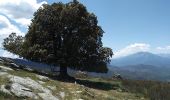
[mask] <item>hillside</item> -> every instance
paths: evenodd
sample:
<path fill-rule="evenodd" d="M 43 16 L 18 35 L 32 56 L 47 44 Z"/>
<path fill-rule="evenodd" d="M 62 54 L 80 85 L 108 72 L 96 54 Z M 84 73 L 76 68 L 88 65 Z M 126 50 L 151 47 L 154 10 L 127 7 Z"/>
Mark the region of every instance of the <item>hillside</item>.
<path fill-rule="evenodd" d="M 87 77 L 76 77 L 76 81 L 67 81 L 59 80 L 55 77 L 51 77 L 51 75 L 50 74 L 46 74 L 40 73 L 36 71 L 25 69 L 22 65 L 22 67 L 9 60 L 9 59 L 5 61 L 1 59 L 0 72 L 0 99 L 3 100 L 12 100 L 10 99 L 17 100 L 30 99 L 30 100 L 34 99 L 41 100 L 41 99 L 46 100 L 93 100 L 91 99 L 98 100 L 121 100 L 125 99 L 130 100 L 145 100 L 144 96 L 143 95 L 139 95 L 135 93 L 131 93 L 123 87 L 121 81 L 116 79 L 114 81 L 110 79 L 111 80 L 101 78 Z"/>
<path fill-rule="evenodd" d="M 158 55 L 147 52 L 139 52 L 125 57 L 114 59 L 112 61 L 110 65 L 109 66 L 109 73 L 118 73 L 122 75 L 122 77 L 126 78 L 127 79 L 144 80 L 149 80 L 166 81 L 170 82 L 170 59 L 164 55 Z"/>
<path fill-rule="evenodd" d="M 151 100 L 157 100 L 155 99 L 162 100 L 169 100 L 170 98 L 170 84 L 165 82 L 165 83 L 153 81 L 148 81 L 142 80 L 144 81 L 132 80 L 121 79 L 114 77 L 109 79 L 109 78 L 94 77 L 84 74 L 84 72 L 73 74 L 76 79 L 74 80 L 62 80 L 58 78 L 55 74 L 43 72 L 40 69 L 40 71 L 29 68 L 26 66 L 16 64 L 12 59 L 7 58 L 3 58 L 1 59 L 0 60 L 0 100 L 12 100 L 10 99 L 17 100 L 30 100 L 34 99 L 41 100 L 93 100 L 91 99 L 98 100 Z"/>

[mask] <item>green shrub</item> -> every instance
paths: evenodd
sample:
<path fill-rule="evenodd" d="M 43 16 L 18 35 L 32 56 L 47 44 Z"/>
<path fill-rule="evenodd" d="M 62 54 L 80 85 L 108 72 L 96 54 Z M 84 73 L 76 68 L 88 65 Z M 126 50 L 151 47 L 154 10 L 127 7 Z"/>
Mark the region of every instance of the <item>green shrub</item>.
<path fill-rule="evenodd" d="M 151 99 L 152 100 L 170 100 L 170 83 L 166 83 L 153 81 L 147 81 L 143 80 L 145 81 L 133 80 L 122 80 L 122 85 L 130 92 L 135 93 L 139 94 L 138 93 L 142 94 L 146 97 Z"/>
<path fill-rule="evenodd" d="M 155 85 L 151 87 L 148 91 L 148 97 L 152 100 L 170 100 L 170 84 L 155 84 Z"/>

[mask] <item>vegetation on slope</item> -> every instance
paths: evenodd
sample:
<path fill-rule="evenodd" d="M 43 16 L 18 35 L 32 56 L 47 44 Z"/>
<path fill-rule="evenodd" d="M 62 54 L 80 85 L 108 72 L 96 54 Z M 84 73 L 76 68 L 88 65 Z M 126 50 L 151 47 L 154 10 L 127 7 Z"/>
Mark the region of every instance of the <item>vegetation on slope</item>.
<path fill-rule="evenodd" d="M 92 99 L 97 100 L 121 100 L 125 99 L 138 100 L 145 100 L 145 99 L 142 95 L 140 96 L 136 95 L 136 93 L 132 93 L 125 91 L 126 90 L 122 87 L 121 82 L 120 80 L 114 80 L 100 78 L 88 77 L 80 78 L 82 77 L 77 78 L 73 81 L 69 81 L 57 80 L 57 79 L 53 77 L 49 77 L 49 79 L 47 80 L 40 80 L 37 76 L 39 74 L 32 72 L 27 71 L 20 69 L 17 70 L 7 70 L 6 73 L 9 73 L 7 74 L 12 75 L 20 77 L 27 79 L 28 77 L 33 80 L 39 83 L 41 81 L 41 85 L 45 88 L 47 88 L 51 90 L 52 94 L 61 100 L 71 100 L 75 99 L 92 100 Z M 30 99 L 27 97 L 18 97 L 13 94 L 11 95 L 1 92 L 0 93 L 0 99 L 2 100 L 15 99 L 13 100 L 24 99 Z M 0 83 L 1 87 L 3 85 L 9 86 L 7 85 L 11 82 L 10 81 L 8 78 L 4 78 L 9 75 L 3 74 L 5 75 L 0 75 Z M 39 91 L 31 89 L 36 95 Z M 0 72 L 1 73 L 3 73 L 2 69 Z M 2 65 L 5 67 L 8 67 L 6 66 Z"/>
<path fill-rule="evenodd" d="M 122 80 L 122 84 L 129 92 L 142 94 L 146 97 L 151 99 L 149 100 L 170 100 L 170 83 L 165 83 L 161 82 L 151 81 L 139 80 L 141 81 L 135 80 L 137 81 L 133 80 Z"/>
<path fill-rule="evenodd" d="M 96 77 L 91 77 L 87 75 L 81 74 L 75 74 L 75 76 L 76 80 L 72 80 L 68 81 L 64 80 L 58 80 L 56 76 L 52 77 L 53 76 L 46 74 L 50 78 L 47 80 L 41 80 L 36 76 L 39 74 L 44 75 L 40 73 L 35 71 L 29 71 L 21 69 L 16 69 L 12 70 L 8 70 L 7 73 L 11 75 L 17 76 L 25 78 L 28 77 L 37 82 L 42 81 L 42 85 L 46 88 L 53 87 L 56 89 L 51 90 L 53 94 L 62 100 L 63 99 L 68 100 L 77 99 L 92 100 L 90 99 L 101 100 L 121 100 L 125 99 L 136 100 L 170 100 L 170 83 L 159 82 L 155 81 L 135 80 L 126 80 L 122 79 L 122 80 L 114 78 L 115 79 L 108 79 Z M 5 99 L 5 100 L 10 98 L 19 99 L 23 99 L 13 95 L 9 95 L 5 93 L 1 92 L 0 93 L 0 99 Z M 10 81 L 4 76 L 0 75 L 0 85 L 9 84 Z M 6 63 L 5 64 L 5 66 L 2 62 L 0 66 L 4 66 L 0 69 L 0 73 L 2 74 L 2 68 L 6 67 L 7 68 L 11 67 L 6 65 L 11 65 Z M 64 93 L 64 97 L 61 96 L 61 93 Z"/>

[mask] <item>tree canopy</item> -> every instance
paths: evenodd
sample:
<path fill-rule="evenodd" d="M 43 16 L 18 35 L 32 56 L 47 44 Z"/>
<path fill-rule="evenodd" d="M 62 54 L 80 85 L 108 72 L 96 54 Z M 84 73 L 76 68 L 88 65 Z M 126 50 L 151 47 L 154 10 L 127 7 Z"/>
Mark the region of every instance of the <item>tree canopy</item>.
<path fill-rule="evenodd" d="M 5 49 L 26 59 L 33 61 L 41 62 L 54 65 L 60 65 L 60 71 L 66 71 L 67 66 L 68 67 L 79 70 L 97 72 L 107 72 L 107 65 L 110 61 L 110 58 L 113 54 L 111 49 L 107 47 L 103 47 L 102 42 L 102 37 L 104 32 L 98 24 L 97 16 L 93 13 L 89 13 L 84 5 L 80 3 L 76 0 L 72 0 L 74 1 L 64 4 L 60 2 L 58 3 L 54 3 L 50 5 L 49 4 L 45 4 L 37 10 L 34 14 L 31 25 L 30 25 L 27 33 L 24 38 L 20 36 L 16 36 L 12 37 L 10 36 L 4 40 L 3 44 Z"/>
<path fill-rule="evenodd" d="M 17 36 L 16 33 L 11 33 L 8 37 L 4 39 L 3 45 L 5 50 L 7 50 L 12 53 L 19 55 L 21 54 L 22 46 L 24 41 L 24 37 L 20 36 Z"/>

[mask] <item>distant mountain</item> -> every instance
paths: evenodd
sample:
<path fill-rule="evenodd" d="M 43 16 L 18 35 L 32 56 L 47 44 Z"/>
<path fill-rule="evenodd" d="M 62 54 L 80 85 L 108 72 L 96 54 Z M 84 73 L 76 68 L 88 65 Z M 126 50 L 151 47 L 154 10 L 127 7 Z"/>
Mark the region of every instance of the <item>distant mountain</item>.
<path fill-rule="evenodd" d="M 114 59 L 113 58 L 109 66 L 109 73 L 118 73 L 122 75 L 124 79 L 125 78 L 129 79 L 146 80 L 155 80 L 166 81 L 170 81 L 170 57 L 169 55 L 161 54 L 154 54 L 147 52 L 140 52 L 133 54 L 125 57 Z"/>
<path fill-rule="evenodd" d="M 154 54 L 147 52 L 139 52 L 128 56 L 116 59 L 112 59 L 111 64 L 112 65 L 121 67 L 121 66 L 136 65 L 142 64 L 145 65 L 149 65 L 161 67 L 170 67 L 170 58 Z"/>
<path fill-rule="evenodd" d="M 119 67 L 114 67 L 116 66 L 109 67 L 110 71 L 109 73 L 117 73 L 121 74 L 122 77 L 128 79 L 144 80 L 154 80 L 165 81 L 169 81 L 170 83 L 170 68 L 164 68 L 150 65 L 146 65 L 140 64 L 138 65 L 130 65 Z"/>
<path fill-rule="evenodd" d="M 162 57 L 170 58 L 170 54 L 157 54 Z"/>

